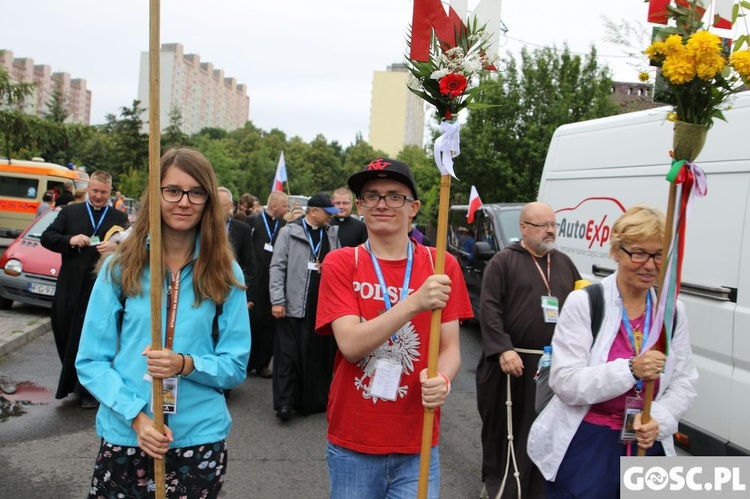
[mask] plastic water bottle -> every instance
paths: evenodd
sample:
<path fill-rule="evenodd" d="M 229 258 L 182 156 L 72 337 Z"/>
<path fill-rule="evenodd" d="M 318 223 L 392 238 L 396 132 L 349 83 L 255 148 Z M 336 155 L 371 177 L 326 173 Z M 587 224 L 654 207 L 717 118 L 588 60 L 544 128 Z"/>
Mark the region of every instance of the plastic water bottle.
<path fill-rule="evenodd" d="M 544 352 L 539 361 L 538 367 L 540 371 L 543 368 L 548 368 L 551 366 L 552 356 L 551 358 L 552 350 L 551 344 L 547 346 L 544 346 L 543 351 Z"/>

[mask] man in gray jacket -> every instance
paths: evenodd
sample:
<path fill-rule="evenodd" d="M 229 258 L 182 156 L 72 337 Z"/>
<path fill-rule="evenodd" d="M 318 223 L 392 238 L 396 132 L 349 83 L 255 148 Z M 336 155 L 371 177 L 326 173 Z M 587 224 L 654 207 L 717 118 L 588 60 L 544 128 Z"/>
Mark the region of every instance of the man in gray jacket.
<path fill-rule="evenodd" d="M 331 379 L 336 346 L 333 336 L 322 336 L 315 334 L 315 324 L 321 263 L 329 251 L 340 247 L 337 234 L 338 228 L 328 226 L 333 214 L 339 213 L 327 194 L 319 193 L 310 198 L 305 216 L 286 225 L 280 230 L 271 259 L 269 288 L 273 315 L 278 320 L 274 346 L 273 379 L 273 402 L 277 417 L 282 421 L 288 421 L 294 410 L 304 415 L 325 411 Z"/>

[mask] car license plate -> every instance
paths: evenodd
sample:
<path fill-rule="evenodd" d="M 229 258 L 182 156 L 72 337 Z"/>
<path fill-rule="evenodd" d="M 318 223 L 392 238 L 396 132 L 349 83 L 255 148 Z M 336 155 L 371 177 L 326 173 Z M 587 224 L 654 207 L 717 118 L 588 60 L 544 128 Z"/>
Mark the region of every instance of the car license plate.
<path fill-rule="evenodd" d="M 29 291 L 32 293 L 44 295 L 49 296 L 54 296 L 56 287 L 55 285 L 49 285 L 34 283 L 29 283 Z"/>

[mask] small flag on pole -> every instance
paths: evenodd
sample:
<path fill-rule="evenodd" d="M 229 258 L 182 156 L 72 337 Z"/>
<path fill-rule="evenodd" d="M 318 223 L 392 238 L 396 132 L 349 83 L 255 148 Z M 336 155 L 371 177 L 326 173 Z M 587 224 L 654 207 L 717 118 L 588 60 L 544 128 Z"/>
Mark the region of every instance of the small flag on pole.
<path fill-rule="evenodd" d="M 274 180 L 271 191 L 283 191 L 283 183 L 287 181 L 287 175 L 286 168 L 283 151 L 282 150 L 279 160 Z"/>
<path fill-rule="evenodd" d="M 474 216 L 476 211 L 483 205 L 481 200 L 475 187 L 472 185 L 470 194 L 469 207 L 467 215 L 467 222 L 470 224 L 474 222 Z"/>
<path fill-rule="evenodd" d="M 713 25 L 718 28 L 725 29 L 732 29 L 732 16 L 735 0 L 716 0 L 715 5 L 715 9 L 716 17 L 713 21 Z"/>
<path fill-rule="evenodd" d="M 650 0 L 649 5 L 647 21 L 651 23 L 662 24 L 667 24 L 668 20 L 668 16 L 667 7 L 670 4 L 670 0 Z"/>

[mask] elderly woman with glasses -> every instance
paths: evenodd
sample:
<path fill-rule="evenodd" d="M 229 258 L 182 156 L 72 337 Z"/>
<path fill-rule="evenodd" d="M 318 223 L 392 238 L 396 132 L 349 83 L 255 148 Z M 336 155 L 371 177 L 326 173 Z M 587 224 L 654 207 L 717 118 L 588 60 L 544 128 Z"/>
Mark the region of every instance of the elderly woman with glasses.
<path fill-rule="evenodd" d="M 641 353 L 658 307 L 654 290 L 665 250 L 663 243 L 665 221 L 662 213 L 651 207 L 635 206 L 625 212 L 612 227 L 610 254 L 617 263 L 617 272 L 601 281 L 604 302 L 599 304 L 602 320 L 598 331 L 592 331 L 593 302 L 585 290 L 575 291 L 568 296 L 553 337 L 550 385 L 555 395 L 533 425 L 529 436 L 528 453 L 546 479 L 548 497 L 619 497 L 620 456 L 637 455 L 637 448 L 646 449 L 647 455 L 674 456 L 675 452 L 672 436 L 677 430 L 679 420 L 690 408 L 696 395 L 697 372 L 693 364 L 686 314 L 683 304 L 678 301 L 669 355 L 653 350 Z M 651 420 L 644 424 L 641 419 L 644 381 L 655 380 L 655 399 L 651 407 Z"/>

